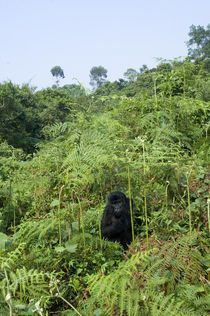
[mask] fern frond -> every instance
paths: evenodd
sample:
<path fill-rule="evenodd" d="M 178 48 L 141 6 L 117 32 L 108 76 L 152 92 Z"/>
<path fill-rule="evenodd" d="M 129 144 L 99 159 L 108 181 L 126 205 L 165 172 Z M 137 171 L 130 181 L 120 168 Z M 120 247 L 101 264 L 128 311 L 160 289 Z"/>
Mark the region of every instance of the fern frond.
<path fill-rule="evenodd" d="M 8 253 L 6 252 L 1 255 L 3 256 L 0 256 L 0 269 L 3 270 L 4 268 L 8 269 L 12 269 L 12 267 L 17 265 L 17 262 L 21 259 L 19 258 L 23 255 L 23 251 L 24 249 L 26 244 L 21 242 L 15 250 Z"/>

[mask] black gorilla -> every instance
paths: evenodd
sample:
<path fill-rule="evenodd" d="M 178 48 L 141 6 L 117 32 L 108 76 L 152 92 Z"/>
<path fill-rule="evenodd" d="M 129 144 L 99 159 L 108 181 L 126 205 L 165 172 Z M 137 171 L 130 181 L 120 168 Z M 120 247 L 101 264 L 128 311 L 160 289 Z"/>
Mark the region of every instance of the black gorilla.
<path fill-rule="evenodd" d="M 114 241 L 120 242 L 124 249 L 128 249 L 127 245 L 132 241 L 130 206 L 130 200 L 121 192 L 117 191 L 111 193 L 108 197 L 108 203 L 104 210 L 103 216 L 101 224 L 101 229 L 102 237 L 110 241 L 116 242 Z"/>

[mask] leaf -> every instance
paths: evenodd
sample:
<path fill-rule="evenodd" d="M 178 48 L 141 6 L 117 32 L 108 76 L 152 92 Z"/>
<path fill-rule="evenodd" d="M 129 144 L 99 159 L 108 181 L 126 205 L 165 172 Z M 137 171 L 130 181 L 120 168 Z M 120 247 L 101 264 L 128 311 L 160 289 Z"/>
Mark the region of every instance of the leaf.
<path fill-rule="evenodd" d="M 7 241 L 8 241 L 9 237 L 5 234 L 0 232 L 0 248 L 1 250 L 5 250 L 5 246 Z"/>
<path fill-rule="evenodd" d="M 8 293 L 5 298 L 5 301 L 8 302 L 11 298 L 11 297 L 10 293 Z"/>
<path fill-rule="evenodd" d="M 58 253 L 60 253 L 64 251 L 66 249 L 64 247 L 60 246 L 56 247 L 55 246 L 55 251 Z"/>
<path fill-rule="evenodd" d="M 197 287 L 196 285 L 195 293 L 200 293 L 205 292 L 204 287 L 199 285 Z"/>
<path fill-rule="evenodd" d="M 65 248 L 68 252 L 73 253 L 75 253 L 77 249 L 77 244 L 76 243 L 72 244 L 70 242 L 66 242 L 65 244 Z"/>
<path fill-rule="evenodd" d="M 19 304 L 15 305 L 15 308 L 22 310 L 28 309 L 27 308 L 27 306 L 22 304 Z"/>
<path fill-rule="evenodd" d="M 54 199 L 51 203 L 50 206 L 53 207 L 60 205 L 59 204 L 59 200 L 58 199 Z"/>
<path fill-rule="evenodd" d="M 94 311 L 94 316 L 98 316 L 102 315 L 102 310 L 100 309 L 98 309 Z"/>

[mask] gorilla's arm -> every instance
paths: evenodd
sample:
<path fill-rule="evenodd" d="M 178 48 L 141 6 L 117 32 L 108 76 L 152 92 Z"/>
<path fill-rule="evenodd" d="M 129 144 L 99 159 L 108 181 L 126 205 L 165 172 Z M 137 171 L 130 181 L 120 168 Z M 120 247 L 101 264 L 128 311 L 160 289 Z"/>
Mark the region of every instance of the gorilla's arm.
<path fill-rule="evenodd" d="M 101 230 L 103 237 L 113 238 L 114 237 L 120 234 L 124 229 L 124 221 L 122 217 L 116 218 L 113 214 L 109 214 L 108 210 L 105 209 L 101 224 Z"/>

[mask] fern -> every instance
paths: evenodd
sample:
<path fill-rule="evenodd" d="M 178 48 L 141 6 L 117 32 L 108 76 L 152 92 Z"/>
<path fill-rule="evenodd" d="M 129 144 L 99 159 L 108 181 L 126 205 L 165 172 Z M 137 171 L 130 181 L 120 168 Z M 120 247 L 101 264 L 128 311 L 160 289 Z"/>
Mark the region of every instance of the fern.
<path fill-rule="evenodd" d="M 9 293 L 11 293 L 13 298 L 19 297 L 22 302 L 28 302 L 30 299 L 37 300 L 41 298 L 42 304 L 44 307 L 48 304 L 50 299 L 54 296 L 53 292 L 56 288 L 57 281 L 54 273 L 40 272 L 34 269 L 28 270 L 24 267 L 8 273 L 8 281 L 6 277 L 0 281 L 1 286 L 1 290 L 4 297 Z"/>
<path fill-rule="evenodd" d="M 18 262 L 23 254 L 23 249 L 24 251 L 26 243 L 20 243 L 17 248 L 13 251 L 3 253 L 0 257 L 0 269 L 3 270 L 6 268 L 7 269 L 11 269 L 14 267 L 16 267 Z"/>
<path fill-rule="evenodd" d="M 117 269 L 108 275 L 100 274 L 89 276 L 88 287 L 90 297 L 85 304 L 86 315 L 92 315 L 95 309 L 99 308 L 103 311 L 104 315 L 155 315 L 199 315 L 201 308 L 201 302 L 205 303 L 202 307 L 203 315 L 207 315 L 207 299 L 205 286 L 198 287 L 193 285 L 199 283 L 199 273 L 203 272 L 200 262 L 200 257 L 194 246 L 197 237 L 196 233 L 191 235 L 178 238 L 176 241 L 166 242 L 157 248 L 146 252 L 138 252 L 126 261 L 120 263 Z M 189 292 L 191 291 L 191 295 L 185 295 Z M 192 304 L 193 299 L 197 302 Z"/>
<path fill-rule="evenodd" d="M 19 231 L 14 235 L 14 239 L 23 240 L 25 240 L 28 244 L 36 242 L 39 238 L 40 241 L 45 235 L 55 232 L 57 229 L 57 221 L 58 221 L 57 217 L 52 214 L 50 216 L 46 216 L 39 220 L 35 219 L 34 220 L 26 221 L 19 225 Z"/>
<path fill-rule="evenodd" d="M 1 291 L 0 295 L 0 299 L 2 302 L 1 296 L 8 305 L 11 313 L 13 304 L 12 302 L 18 298 L 23 302 L 27 303 L 30 300 L 41 301 L 42 306 L 47 306 L 50 300 L 54 296 L 53 292 L 56 292 L 58 282 L 56 278 L 56 274 L 53 272 L 44 272 L 33 269 L 27 270 L 25 267 L 19 268 L 22 256 L 26 246 L 26 244 L 21 243 L 14 251 L 6 252 L 2 253 L 0 257 L 0 287 Z"/>
<path fill-rule="evenodd" d="M 91 316 L 96 305 L 104 309 L 106 307 L 105 315 L 112 315 L 113 312 L 117 310 L 119 313 L 119 315 L 123 315 L 124 311 L 127 311 L 128 315 L 137 315 L 137 306 L 141 303 L 142 297 L 136 287 L 136 281 L 135 273 L 137 273 L 139 263 L 148 260 L 149 252 L 145 252 L 147 253 L 134 255 L 126 262 L 120 263 L 118 269 L 111 273 L 107 276 L 103 275 L 90 276 L 88 284 L 91 297 L 87 302 L 85 307 Z M 128 302 L 127 298 L 131 298 Z"/>

